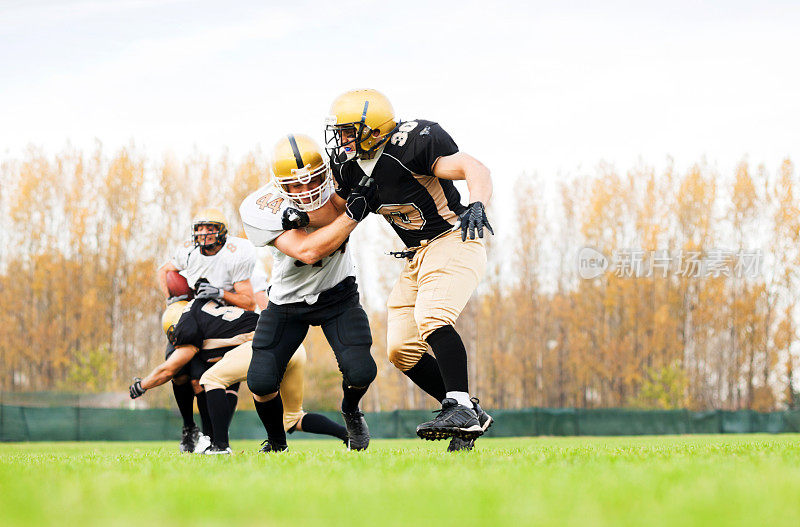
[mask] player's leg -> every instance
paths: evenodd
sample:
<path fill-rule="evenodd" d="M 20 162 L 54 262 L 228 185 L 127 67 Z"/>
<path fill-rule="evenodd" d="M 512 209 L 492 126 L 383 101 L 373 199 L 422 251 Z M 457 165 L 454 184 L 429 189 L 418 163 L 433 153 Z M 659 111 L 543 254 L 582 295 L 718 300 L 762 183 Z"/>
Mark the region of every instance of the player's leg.
<path fill-rule="evenodd" d="M 485 248 L 479 240 L 463 242 L 455 235 L 448 235 L 425 247 L 417 256 L 419 268 L 417 279 L 418 290 L 414 315 L 420 335 L 430 346 L 436 356 L 446 391 L 442 412 L 433 420 L 420 426 L 417 433 L 428 440 L 456 436 L 471 440 L 483 433 L 484 429 L 478 418 L 476 404 L 469 395 L 467 355 L 463 341 L 453 326 L 485 271 L 486 257 Z"/>
<path fill-rule="evenodd" d="M 260 316 L 252 344 L 253 352 L 247 375 L 248 386 L 253 394 L 256 410 L 267 432 L 267 438 L 261 452 L 286 450 L 286 436 L 283 424 L 283 406 L 279 391 L 280 384 L 289 361 L 306 336 L 309 324 L 300 317 L 288 317 L 288 309 L 270 304 L 267 309 L 263 310 Z"/>
<path fill-rule="evenodd" d="M 188 374 L 184 373 L 172 379 L 172 384 L 173 392 L 178 409 L 183 421 L 182 435 L 179 449 L 182 452 L 193 452 L 200 435 L 200 430 L 194 422 L 194 391 L 189 379 Z"/>
<path fill-rule="evenodd" d="M 417 295 L 416 270 L 408 261 L 389 296 L 387 303 L 387 349 L 390 362 L 424 391 L 441 403 L 446 392 L 439 367 L 435 358 L 427 352 L 427 346 L 420 336 L 414 316 L 414 309 Z"/>
<path fill-rule="evenodd" d="M 370 352 L 372 341 L 371 333 L 366 313 L 358 302 L 357 295 L 337 306 L 338 314 L 326 320 L 322 325 L 322 329 L 334 352 L 340 370 L 343 376 L 343 398 L 341 407 L 348 434 L 350 450 L 365 450 L 369 443 L 369 431 L 362 412 L 359 408 L 359 402 L 376 376 L 378 370 Z"/>
<path fill-rule="evenodd" d="M 338 438 L 347 443 L 347 433 L 345 427 L 319 414 L 307 413 L 302 409 L 304 386 L 304 369 L 307 357 L 305 348 L 301 345 L 291 359 L 281 382 L 280 392 L 283 403 L 284 428 L 288 434 L 298 430 L 310 433 L 330 435 Z"/>
<path fill-rule="evenodd" d="M 214 440 L 210 453 L 224 453 L 229 452 L 229 428 L 235 406 L 231 407 L 228 391 L 233 386 L 237 387 L 241 381 L 246 379 L 247 372 L 252 355 L 252 342 L 245 342 L 225 354 L 221 360 L 217 362 L 201 376 L 200 383 L 204 388 L 208 405 L 209 415 L 212 425 Z"/>
<path fill-rule="evenodd" d="M 228 425 L 230 426 L 231 421 L 238 405 L 239 396 L 238 392 L 240 387 L 240 381 L 230 385 L 226 390 L 226 398 L 228 403 L 229 411 L 229 420 Z"/>
<path fill-rule="evenodd" d="M 196 444 L 200 436 L 200 431 L 195 422 L 193 410 L 195 397 L 193 388 L 190 382 L 188 365 L 186 365 L 172 378 L 172 384 L 173 394 L 180 414 L 183 421 L 182 436 L 179 448 L 181 452 L 193 452 Z M 174 346 L 168 342 L 164 359 L 168 359 L 175 350 Z"/>
<path fill-rule="evenodd" d="M 207 395 L 199 382 L 200 378 L 211 365 L 201 358 L 200 354 L 196 354 L 188 364 L 190 380 L 196 397 L 198 412 L 200 415 L 202 433 L 195 446 L 194 453 L 203 453 L 213 442 L 213 428 L 208 408 Z"/>

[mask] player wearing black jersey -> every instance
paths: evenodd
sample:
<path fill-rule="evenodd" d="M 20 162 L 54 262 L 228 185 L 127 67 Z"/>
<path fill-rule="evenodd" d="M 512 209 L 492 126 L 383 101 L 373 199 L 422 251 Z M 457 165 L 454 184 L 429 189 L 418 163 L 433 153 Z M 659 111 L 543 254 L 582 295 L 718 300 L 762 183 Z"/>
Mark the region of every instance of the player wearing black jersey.
<path fill-rule="evenodd" d="M 234 306 L 224 305 L 215 300 L 195 300 L 189 302 L 183 301 L 172 304 L 164 314 L 163 325 L 173 351 L 162 364 L 157 367 L 145 379 L 136 379 L 129 389 L 131 398 L 140 397 L 147 390 L 167 382 L 182 370 L 205 386 L 208 391 L 208 407 L 211 424 L 211 445 L 203 451 L 207 454 L 229 454 L 228 430 L 235 407 L 226 398 L 226 390 L 238 390 L 238 384 L 246 378 L 247 365 L 251 352 L 251 343 L 259 317 L 257 313 Z M 279 389 L 291 403 L 279 411 L 286 415 L 276 415 L 275 419 L 285 423 L 288 431 L 298 429 L 303 420 L 308 420 L 312 425 L 301 428 L 306 432 L 331 434 L 345 441 L 346 433 L 343 427 L 318 414 L 306 414 L 302 409 L 303 366 L 305 355 L 304 350 L 295 362 L 289 365 L 290 374 L 286 375 Z M 226 382 L 226 374 L 209 375 L 232 358 L 237 362 L 240 357 L 245 357 L 245 363 L 234 370 L 240 370 L 233 382 Z M 231 375 L 231 368 L 229 363 L 225 369 Z"/>
<path fill-rule="evenodd" d="M 485 271 L 486 257 L 483 241 L 484 228 L 493 233 L 483 208 L 493 192 L 489 170 L 477 160 L 459 150 L 452 138 L 435 122 L 420 119 L 403 122 L 397 121 L 388 99 L 375 90 L 356 90 L 340 95 L 332 105 L 326 128 L 328 152 L 334 163 L 339 208 L 359 183 L 372 180 L 377 188 L 367 206 L 370 211 L 383 215 L 407 247 L 401 254 L 408 260 L 388 300 L 388 350 L 390 361 L 425 391 L 442 403 L 442 410 L 436 418 L 419 426 L 416 434 L 425 439 L 453 438 L 449 450 L 470 449 L 473 441 L 491 425 L 492 420 L 469 394 L 466 349 L 453 326 Z M 470 194 L 470 205 L 463 205 L 453 180 L 466 180 Z M 434 356 L 425 352 L 429 344 Z"/>

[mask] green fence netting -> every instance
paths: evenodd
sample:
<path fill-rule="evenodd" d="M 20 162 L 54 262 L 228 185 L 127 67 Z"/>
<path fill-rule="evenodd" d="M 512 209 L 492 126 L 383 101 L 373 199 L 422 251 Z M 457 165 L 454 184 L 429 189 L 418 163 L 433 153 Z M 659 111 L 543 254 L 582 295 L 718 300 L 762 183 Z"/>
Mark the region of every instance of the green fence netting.
<path fill-rule="evenodd" d="M 497 437 L 547 435 L 553 436 L 580 435 L 594 436 L 615 435 L 722 433 L 771 433 L 800 432 L 800 411 L 767 412 L 718 410 L 699 412 L 684 410 L 580 409 L 530 408 L 515 410 L 491 410 L 495 423 L 486 436 Z M 2 404 L 0 408 L 0 441 L 72 441 L 95 440 L 179 440 L 182 421 L 173 409 L 145 409 L 139 410 L 66 406 L 30 406 Z M 432 413 L 424 410 L 396 411 L 366 414 L 373 438 L 414 438 L 416 425 L 432 417 Z M 230 436 L 235 439 L 262 439 L 265 431 L 254 411 L 238 411 L 232 423 Z M 336 412 L 320 412 L 340 423 L 342 419 Z M 295 437 L 313 438 L 319 436 L 297 433 Z"/>

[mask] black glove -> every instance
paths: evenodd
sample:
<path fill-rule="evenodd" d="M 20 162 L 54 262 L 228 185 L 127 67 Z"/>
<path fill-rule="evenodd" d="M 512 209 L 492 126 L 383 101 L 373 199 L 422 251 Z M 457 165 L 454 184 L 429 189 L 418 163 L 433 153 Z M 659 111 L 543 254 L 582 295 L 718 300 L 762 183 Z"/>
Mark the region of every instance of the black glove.
<path fill-rule="evenodd" d="M 309 217 L 307 213 L 294 208 L 288 207 L 290 208 L 285 209 L 282 218 L 282 230 L 289 230 L 303 228 L 309 225 Z"/>
<path fill-rule="evenodd" d="M 141 383 L 141 378 L 134 378 L 134 382 L 129 388 L 130 398 L 135 399 L 143 395 L 146 391 L 146 389 L 142 388 Z"/>
<path fill-rule="evenodd" d="M 207 282 L 203 282 L 198 286 L 196 291 L 195 298 L 199 300 L 208 299 L 212 299 L 219 300 L 223 299 L 224 295 L 224 290 L 213 286 Z"/>
<path fill-rule="evenodd" d="M 483 227 L 485 226 L 492 235 L 494 235 L 493 229 L 489 223 L 486 215 L 485 208 L 482 202 L 478 201 L 470 204 L 466 210 L 459 216 L 460 226 L 462 233 L 462 241 L 466 241 L 467 233 L 469 230 L 469 239 L 475 240 L 475 229 L 477 228 L 479 239 L 484 237 Z"/>
<path fill-rule="evenodd" d="M 166 301 L 166 305 L 168 306 L 176 302 L 181 301 L 188 300 L 190 295 L 186 294 L 185 295 L 173 296 L 169 297 Z"/>
<path fill-rule="evenodd" d="M 361 221 L 371 212 L 369 208 L 369 203 L 374 195 L 376 190 L 376 186 L 373 178 L 364 176 L 356 187 L 350 193 L 347 199 L 346 208 L 346 212 L 347 216 L 357 222 Z"/>

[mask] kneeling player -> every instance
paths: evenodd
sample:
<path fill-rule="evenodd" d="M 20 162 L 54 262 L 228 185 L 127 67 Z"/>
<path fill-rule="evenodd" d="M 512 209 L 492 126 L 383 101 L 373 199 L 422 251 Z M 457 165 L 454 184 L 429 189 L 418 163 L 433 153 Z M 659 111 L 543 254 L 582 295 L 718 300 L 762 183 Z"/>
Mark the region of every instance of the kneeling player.
<path fill-rule="evenodd" d="M 281 139 L 274 148 L 270 165 L 273 181 L 248 196 L 241 205 L 240 212 L 248 239 L 257 246 L 271 245 L 274 261 L 268 307 L 261 313 L 253 343 L 253 354 L 247 379 L 260 415 L 268 416 L 268 449 L 282 449 L 286 441 L 282 420 L 282 402 L 278 390 L 292 356 L 305 337 L 310 325 L 320 325 L 332 348 L 343 377 L 343 397 L 341 408 L 348 432 L 348 448 L 355 450 L 365 450 L 369 443 L 369 430 L 358 404 L 376 375 L 376 365 L 370 354 L 372 339 L 366 314 L 360 304 L 353 266 L 346 248 L 347 236 L 367 213 L 365 196 L 371 191 L 368 185 L 357 187 L 348 200 L 348 217 L 342 217 L 329 199 L 333 192 L 331 172 L 319 148 L 309 136 L 291 134 Z M 346 231 L 336 228 L 334 236 L 326 236 L 317 228 L 336 221 L 343 222 Z"/>

